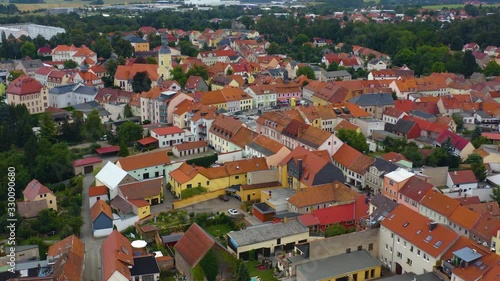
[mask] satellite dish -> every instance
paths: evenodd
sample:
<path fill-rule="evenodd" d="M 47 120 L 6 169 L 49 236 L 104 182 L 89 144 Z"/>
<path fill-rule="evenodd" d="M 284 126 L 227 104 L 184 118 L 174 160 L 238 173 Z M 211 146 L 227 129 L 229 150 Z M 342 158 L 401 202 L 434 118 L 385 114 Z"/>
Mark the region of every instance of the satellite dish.
<path fill-rule="evenodd" d="M 146 241 L 142 240 L 136 240 L 131 243 L 131 245 L 132 247 L 137 249 L 146 247 L 147 243 Z"/>

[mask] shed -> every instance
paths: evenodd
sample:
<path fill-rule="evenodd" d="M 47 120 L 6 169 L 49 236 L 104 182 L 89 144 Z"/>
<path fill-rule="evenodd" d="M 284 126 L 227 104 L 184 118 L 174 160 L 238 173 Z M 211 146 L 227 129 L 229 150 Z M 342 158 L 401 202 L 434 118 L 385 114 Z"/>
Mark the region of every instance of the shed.
<path fill-rule="evenodd" d="M 102 159 L 98 157 L 89 157 L 87 158 L 79 159 L 72 162 L 74 163 L 72 163 L 74 171 L 74 174 L 77 175 L 83 174 L 83 175 L 92 173 L 93 172 L 98 169 L 102 168 Z"/>

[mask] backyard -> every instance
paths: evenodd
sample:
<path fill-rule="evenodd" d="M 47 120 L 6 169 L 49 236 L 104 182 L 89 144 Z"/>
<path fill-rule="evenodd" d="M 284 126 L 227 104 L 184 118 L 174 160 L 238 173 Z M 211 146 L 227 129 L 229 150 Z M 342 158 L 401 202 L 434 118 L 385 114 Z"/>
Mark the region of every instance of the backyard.
<path fill-rule="evenodd" d="M 257 276 L 261 278 L 261 280 L 270 281 L 278 280 L 273 274 L 273 269 L 262 270 L 258 270 L 255 266 L 261 263 L 258 261 L 250 261 L 245 263 L 245 265 L 251 277 Z"/>
<path fill-rule="evenodd" d="M 214 225 L 211 225 L 207 227 L 205 227 L 205 229 L 208 233 L 214 237 L 219 237 L 222 235 L 224 235 L 229 232 L 234 230 L 229 225 L 225 224 L 218 224 Z"/>

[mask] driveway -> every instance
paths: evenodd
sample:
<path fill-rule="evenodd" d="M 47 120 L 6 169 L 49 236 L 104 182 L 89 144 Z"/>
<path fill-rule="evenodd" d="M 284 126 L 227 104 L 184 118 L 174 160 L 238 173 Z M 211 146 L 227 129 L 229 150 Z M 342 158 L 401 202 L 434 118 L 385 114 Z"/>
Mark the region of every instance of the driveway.
<path fill-rule="evenodd" d="M 219 212 L 223 212 L 227 214 L 227 209 L 236 209 L 239 213 L 243 213 L 241 208 L 241 202 L 235 198 L 229 197 L 229 201 L 225 202 L 217 198 L 203 202 L 197 203 L 191 206 L 180 208 L 189 212 L 200 213 L 204 213 L 211 212 L 215 213 Z"/>
<path fill-rule="evenodd" d="M 89 187 L 94 180 L 93 174 L 88 174 L 84 176 L 83 184 L 83 188 L 82 197 L 83 195 L 82 211 L 83 225 L 81 231 L 81 237 L 85 245 L 85 257 L 84 280 L 89 281 L 97 281 L 102 280 L 101 269 L 101 256 L 100 251 L 102 242 L 105 238 L 94 239 L 91 227 L 89 207 L 89 202 L 88 195 Z"/>

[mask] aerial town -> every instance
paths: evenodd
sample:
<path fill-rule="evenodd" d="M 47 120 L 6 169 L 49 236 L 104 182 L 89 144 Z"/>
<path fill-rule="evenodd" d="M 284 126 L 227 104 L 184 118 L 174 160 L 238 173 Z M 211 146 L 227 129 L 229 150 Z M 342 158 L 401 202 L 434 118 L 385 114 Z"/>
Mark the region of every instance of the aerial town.
<path fill-rule="evenodd" d="M 343 1 L 247 3 L 221 0 L 160 1 L 149 3 L 132 3 L 76 0 L 52 5 L 50 1 L 19 0 L 0 5 L 0 281 L 366 281 L 500 281 L 500 4 L 476 2 L 457 3 L 392 1 Z"/>

